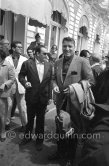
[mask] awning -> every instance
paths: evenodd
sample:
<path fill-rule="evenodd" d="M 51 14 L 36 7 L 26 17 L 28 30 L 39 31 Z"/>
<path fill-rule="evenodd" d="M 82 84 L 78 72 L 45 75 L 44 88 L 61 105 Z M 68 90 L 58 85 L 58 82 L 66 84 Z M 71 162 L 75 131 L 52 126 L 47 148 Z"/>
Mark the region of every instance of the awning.
<path fill-rule="evenodd" d="M 45 25 L 50 25 L 50 24 L 52 9 L 51 2 L 50 4 L 49 0 L 0 0 L 0 8 L 4 10 L 11 11 L 17 14 L 20 14 L 33 19 L 34 20 L 36 20 L 41 23 Z"/>
<path fill-rule="evenodd" d="M 64 1 L 66 0 L 52 0 L 52 9 L 53 11 L 57 11 L 62 14 L 62 15 L 64 18 L 65 19 L 68 21 L 69 17 L 68 7 L 66 2 Z"/>

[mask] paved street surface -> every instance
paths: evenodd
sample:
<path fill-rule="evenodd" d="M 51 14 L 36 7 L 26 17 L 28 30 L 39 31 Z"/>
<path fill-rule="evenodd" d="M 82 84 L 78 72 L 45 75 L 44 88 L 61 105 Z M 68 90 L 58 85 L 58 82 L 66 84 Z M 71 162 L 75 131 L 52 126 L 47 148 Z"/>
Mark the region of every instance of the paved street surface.
<path fill-rule="evenodd" d="M 17 114 L 15 119 L 12 121 L 11 126 L 11 130 L 9 131 L 7 131 L 7 138 L 5 142 L 0 142 L 0 166 L 64 166 L 64 162 L 62 161 L 58 161 L 52 162 L 48 160 L 48 156 L 52 154 L 56 151 L 56 145 L 55 134 L 53 134 L 55 131 L 55 123 L 54 119 L 56 114 L 55 106 L 53 104 L 50 106 L 48 106 L 48 110 L 50 110 L 50 111 L 46 113 L 45 119 L 45 139 L 43 149 L 41 152 L 37 151 L 35 146 L 35 142 L 34 138 L 31 142 L 24 146 L 19 146 L 19 144 L 18 144 L 23 138 L 23 133 L 22 133 L 18 131 L 18 127 L 20 126 L 20 121 L 18 115 L 19 114 Z M 47 134 L 48 132 L 48 136 Z M 74 165 L 76 166 L 76 164 Z"/>

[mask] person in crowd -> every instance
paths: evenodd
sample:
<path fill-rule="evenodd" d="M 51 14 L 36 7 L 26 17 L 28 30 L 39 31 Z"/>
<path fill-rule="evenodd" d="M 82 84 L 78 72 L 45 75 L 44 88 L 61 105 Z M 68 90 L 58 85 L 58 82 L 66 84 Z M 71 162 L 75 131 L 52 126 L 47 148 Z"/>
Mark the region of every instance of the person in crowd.
<path fill-rule="evenodd" d="M 33 56 L 34 52 L 34 49 L 32 47 L 28 47 L 27 49 L 27 53 L 29 58 L 34 58 L 34 54 Z"/>
<path fill-rule="evenodd" d="M 2 46 L 3 51 L 5 51 L 7 57 L 9 54 L 10 44 L 8 40 L 6 39 L 2 39 L 0 42 L 1 44 L 1 48 Z"/>
<path fill-rule="evenodd" d="M 54 64 L 58 57 L 57 53 L 57 49 L 58 50 L 56 45 L 55 44 L 51 47 L 50 54 L 50 58 L 49 56 L 50 61 Z"/>
<path fill-rule="evenodd" d="M 75 132 L 78 132 L 76 128 L 78 128 L 79 125 L 81 125 L 79 114 L 78 113 L 78 118 L 75 113 L 76 112 L 78 112 L 75 107 L 73 109 L 73 102 L 71 106 L 70 102 L 70 92 L 69 88 L 72 84 L 81 82 L 83 80 L 89 80 L 89 81 L 92 85 L 94 81 L 93 76 L 93 74 L 90 66 L 87 60 L 86 59 L 75 55 L 75 42 L 73 38 L 69 37 L 65 37 L 63 40 L 62 44 L 63 54 L 62 58 L 56 61 L 54 68 L 54 84 L 53 82 L 54 91 L 56 94 L 56 102 L 57 114 L 59 114 L 59 110 L 61 109 L 63 101 L 66 99 L 67 99 L 69 103 L 68 110 L 66 111 L 70 112 L 71 118 L 72 123 L 74 128 L 75 128 Z M 63 140 L 59 139 L 61 140 L 57 141 L 58 148 L 58 152 L 52 156 L 51 155 L 50 159 L 54 159 L 64 156 L 66 150 L 65 149 Z M 77 143 L 77 139 L 75 138 L 70 141 L 70 149 L 69 149 L 71 158 L 70 159 L 72 163 L 74 159 L 76 151 Z M 64 106 L 66 107 L 66 100 Z M 66 108 L 63 107 L 65 110 Z M 71 111 L 72 110 L 74 111 Z"/>
<path fill-rule="evenodd" d="M 44 132 L 44 120 L 45 112 L 48 102 L 51 102 L 51 91 L 52 93 L 51 87 L 52 69 L 51 63 L 48 62 L 44 60 L 46 53 L 47 55 L 47 50 L 44 46 L 40 45 L 42 46 L 37 47 L 34 55 L 34 59 L 32 58 L 31 58 L 23 63 L 21 70 L 19 74 L 19 80 L 26 90 L 25 98 L 27 107 L 27 114 L 28 122 L 26 126 L 25 136 L 23 140 L 20 144 L 20 145 L 24 145 L 30 141 L 32 140 L 31 136 L 33 128 L 34 120 L 35 116 L 37 116 L 35 129 L 35 133 L 37 137 L 36 142 L 36 146 L 37 150 L 41 150 L 43 148 Z M 30 137 L 28 138 L 26 138 L 26 136 L 28 133 Z M 40 136 L 41 134 L 41 138 Z"/>
<path fill-rule="evenodd" d="M 8 119 L 7 125 L 9 125 L 10 121 L 11 112 L 14 98 L 14 94 L 15 94 L 17 105 L 19 112 L 21 120 L 21 125 L 22 123 L 21 129 L 20 127 L 19 131 L 24 131 L 25 129 L 25 128 L 27 121 L 26 107 L 25 98 L 25 90 L 23 86 L 21 84 L 18 79 L 18 75 L 19 73 L 23 62 L 27 60 L 27 58 L 23 56 L 22 55 L 22 45 L 20 41 L 13 41 L 11 45 L 12 54 L 7 57 L 6 59 L 14 68 L 15 73 L 16 81 L 12 88 L 12 96 L 8 98 L 8 102 L 9 106 L 8 115 L 7 119 Z"/>
<path fill-rule="evenodd" d="M 90 56 L 90 54 L 88 50 L 82 50 L 80 53 L 80 57 L 83 57 L 89 60 Z"/>
<path fill-rule="evenodd" d="M 100 103 L 105 103 L 107 98 L 109 94 L 109 57 L 108 59 L 109 56 L 107 56 L 106 66 L 105 71 L 104 69 L 98 77 L 97 77 L 95 86 L 93 88 L 93 92 L 95 99 L 96 103 L 102 104 Z"/>
<path fill-rule="evenodd" d="M 101 64 L 100 65 L 100 60 L 99 55 L 93 54 L 92 59 L 93 64 L 91 66 L 95 80 L 97 79 L 97 78 L 103 70 Z"/>
<path fill-rule="evenodd" d="M 49 57 L 49 61 L 52 65 L 52 74 L 54 71 L 54 64 L 58 57 L 57 52 L 58 49 L 56 45 L 54 44 L 51 48 L 50 53 L 48 55 Z M 52 90 L 52 97 L 55 105 L 56 100 L 56 96 Z"/>
<path fill-rule="evenodd" d="M 109 103 L 105 104 L 98 104 L 94 107 L 96 107 L 95 116 L 87 132 L 87 135 L 90 135 L 90 139 L 89 139 L 86 137 L 83 148 L 82 149 L 82 153 L 81 160 L 79 164 L 79 166 L 108 166 L 109 164 Z"/>
<path fill-rule="evenodd" d="M 95 116 L 91 122 L 90 121 L 90 126 L 88 127 L 87 134 L 90 134 L 90 139 L 88 139 L 87 135 L 86 137 L 82 151 L 82 155 L 81 160 L 79 166 L 108 166 L 109 164 L 109 68 L 108 68 L 99 75 L 99 79 L 97 80 L 96 87 L 97 96 L 95 96 L 95 102 L 96 100 L 95 108 L 96 108 L 95 112 Z"/>
<path fill-rule="evenodd" d="M 2 40 L 0 41 L 1 49 L 5 51 L 6 54 L 6 56 L 9 56 L 9 54 L 11 54 L 12 53 L 12 50 L 10 49 L 10 44 L 8 40 L 3 38 Z M 10 123 L 10 119 L 7 119 L 7 121 L 6 121 L 6 126 L 5 127 L 6 130 L 9 130 L 10 129 L 10 126 L 9 123 Z M 15 112 L 14 106 L 16 109 L 15 102 L 13 103 L 13 106 L 12 106 L 12 119 L 14 119 L 14 112 Z M 14 100 L 15 101 L 15 100 Z M 9 114 L 10 114 L 10 113 Z"/>
<path fill-rule="evenodd" d="M 2 142 L 5 141 L 6 137 L 5 127 L 6 119 L 8 111 L 8 104 L 7 99 L 10 95 L 11 93 L 11 89 L 13 82 L 14 84 L 15 79 L 15 75 L 13 66 L 8 62 L 7 62 L 5 58 L 6 58 L 6 52 L 5 52 L 2 50 L 0 50 L 0 119 L 1 123 L 0 132 L 0 139 Z"/>
<path fill-rule="evenodd" d="M 35 37 L 35 41 L 31 42 L 30 46 L 28 47 L 35 48 L 38 46 L 42 45 L 41 41 L 41 37 L 39 33 L 36 33 Z"/>

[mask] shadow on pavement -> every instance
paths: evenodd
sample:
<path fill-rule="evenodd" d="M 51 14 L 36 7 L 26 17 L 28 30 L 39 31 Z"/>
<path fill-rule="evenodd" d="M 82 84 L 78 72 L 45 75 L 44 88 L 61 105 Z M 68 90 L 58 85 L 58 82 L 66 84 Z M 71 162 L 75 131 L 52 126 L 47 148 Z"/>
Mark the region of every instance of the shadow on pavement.
<path fill-rule="evenodd" d="M 48 157 L 56 152 L 56 144 L 53 143 L 49 141 L 50 142 L 46 142 L 45 140 L 42 151 L 37 151 L 36 148 L 35 140 L 33 140 L 27 144 L 22 146 L 21 146 L 18 144 L 22 141 L 24 133 L 18 132 L 18 128 L 13 130 L 12 129 L 12 133 L 9 131 L 13 136 L 13 138 L 15 133 L 15 138 L 10 139 L 8 144 L 10 145 L 8 146 L 14 149 L 14 151 L 8 150 L 8 156 L 4 158 L 7 158 L 8 165 L 2 164 L 4 166 L 12 165 L 13 163 L 13 166 L 30 166 L 34 165 L 39 166 L 62 166 L 60 165 L 64 166 L 63 163 L 63 161 L 52 161 L 48 160 Z M 8 157 L 9 155 L 9 159 Z M 13 160 L 12 158 L 13 156 Z"/>

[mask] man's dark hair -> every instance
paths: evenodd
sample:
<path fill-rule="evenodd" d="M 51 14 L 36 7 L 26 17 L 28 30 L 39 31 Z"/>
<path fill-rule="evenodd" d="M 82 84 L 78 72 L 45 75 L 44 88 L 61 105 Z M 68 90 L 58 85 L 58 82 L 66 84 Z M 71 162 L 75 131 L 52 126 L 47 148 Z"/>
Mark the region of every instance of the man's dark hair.
<path fill-rule="evenodd" d="M 6 57 L 6 55 L 5 50 L 4 52 L 1 48 L 0 51 L 0 56 L 3 61 Z"/>
<path fill-rule="evenodd" d="M 89 51 L 87 50 L 82 50 L 80 53 L 80 57 L 85 57 L 86 58 L 87 57 L 87 53 L 89 53 Z"/>
<path fill-rule="evenodd" d="M 65 39 L 64 37 L 62 43 L 64 43 L 64 41 L 72 42 L 74 45 L 75 47 L 75 40 L 73 38 L 69 37 L 65 37 Z"/>
<path fill-rule="evenodd" d="M 53 49 L 55 46 L 57 51 L 58 50 L 57 45 L 53 44 L 55 45 L 52 45 L 51 49 Z"/>
<path fill-rule="evenodd" d="M 40 38 L 40 34 L 38 32 L 35 36 L 35 38 Z"/>
<path fill-rule="evenodd" d="M 16 48 L 17 43 L 18 44 L 23 44 L 19 41 L 13 41 L 11 44 L 11 49 L 14 48 Z"/>
<path fill-rule="evenodd" d="M 41 48 L 47 48 L 43 45 L 40 45 L 36 47 L 35 50 L 35 55 L 37 53 L 41 53 Z"/>
<path fill-rule="evenodd" d="M 34 48 L 30 46 L 27 48 L 27 53 L 28 51 L 28 50 L 32 50 L 34 53 Z"/>

